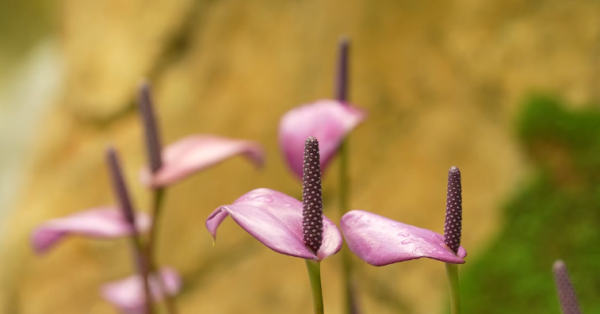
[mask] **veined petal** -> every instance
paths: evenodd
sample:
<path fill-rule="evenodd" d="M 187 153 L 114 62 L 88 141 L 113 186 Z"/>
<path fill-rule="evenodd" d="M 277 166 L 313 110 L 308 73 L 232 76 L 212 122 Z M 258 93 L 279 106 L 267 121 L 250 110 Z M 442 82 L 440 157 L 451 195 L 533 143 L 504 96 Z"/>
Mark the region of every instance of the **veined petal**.
<path fill-rule="evenodd" d="M 316 137 L 320 144 L 321 168 L 324 171 L 334 155 L 343 139 L 357 126 L 365 119 L 366 113 L 362 110 L 334 100 L 321 100 L 316 102 L 298 107 L 291 110 L 282 117 L 279 127 L 279 144 L 288 165 L 298 178 L 302 178 L 303 152 L 305 139 L 311 136 Z"/>
<path fill-rule="evenodd" d="M 235 222 L 266 246 L 275 251 L 282 254 L 308 259 L 322 260 L 338 252 L 342 244 L 342 236 L 336 225 L 324 215 L 323 220 L 323 242 L 316 256 L 304 245 L 302 226 L 302 203 L 296 199 L 278 191 L 263 188 L 250 191 L 238 199 L 232 204 L 219 207 L 206 219 L 206 226 L 215 240 L 218 227 L 229 214 Z"/>
<path fill-rule="evenodd" d="M 132 275 L 132 276 L 113 282 L 105 284 L 101 289 L 101 294 L 104 299 L 119 309 L 122 313 L 133 314 L 141 314 L 145 313 L 145 297 L 142 278 L 138 275 Z M 172 296 L 177 294 L 181 287 L 181 279 L 179 275 L 174 269 L 167 267 L 162 267 L 160 273 L 167 294 Z M 149 285 L 152 297 L 155 303 L 163 300 L 165 296 L 155 275 L 150 277 Z"/>
<path fill-rule="evenodd" d="M 247 157 L 258 166 L 262 166 L 264 159 L 264 153 L 262 147 L 258 144 L 252 141 L 233 139 L 208 135 L 193 135 L 184 138 L 170 145 L 164 149 L 162 154 L 163 165 L 153 176 L 148 169 L 144 169 L 142 173 L 142 181 L 145 185 L 155 187 L 161 187 L 173 184 L 197 172 L 207 168 L 227 159 L 239 155 L 243 155 Z"/>
<path fill-rule="evenodd" d="M 31 239 L 31 244 L 35 252 L 39 254 L 44 253 L 53 246 L 69 235 L 80 235 L 98 238 L 113 238 L 131 235 L 131 229 L 122 212 L 118 208 L 110 207 L 102 207 L 100 208 L 95 208 L 80 212 L 65 217 L 52 219 L 45 222 L 40 225 L 32 232 Z M 142 212 L 136 213 L 136 223 L 139 232 L 144 232 L 148 230 L 150 226 L 151 220 L 150 216 Z"/>
<path fill-rule="evenodd" d="M 432 231 L 401 223 L 376 214 L 360 210 L 354 210 L 345 214 L 342 218 L 340 224 L 345 239 L 351 251 L 364 261 L 374 266 L 382 266 L 394 263 L 425 257 L 449 263 L 462 264 L 467 254 L 464 248 L 460 247 L 456 256 L 445 244 L 443 236 Z"/>

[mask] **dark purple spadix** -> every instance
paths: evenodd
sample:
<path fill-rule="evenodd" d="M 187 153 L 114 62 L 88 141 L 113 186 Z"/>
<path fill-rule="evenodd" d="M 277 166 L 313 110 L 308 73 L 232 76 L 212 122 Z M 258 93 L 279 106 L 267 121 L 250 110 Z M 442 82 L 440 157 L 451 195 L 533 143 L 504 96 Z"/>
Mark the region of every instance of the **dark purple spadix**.
<path fill-rule="evenodd" d="M 303 195 L 302 199 L 303 205 L 303 236 L 305 245 L 316 254 L 321 246 L 323 238 L 323 217 L 322 202 L 321 179 L 319 144 L 316 138 L 311 136 L 307 138 L 305 144 L 303 170 Z"/>
<path fill-rule="evenodd" d="M 132 204 L 129 195 L 123 176 L 118 156 L 116 151 L 112 147 L 107 150 L 106 156 L 113 189 L 116 198 L 120 208 L 123 212 L 123 214 L 127 222 L 133 227 L 135 227 L 135 217 Z"/>
<path fill-rule="evenodd" d="M 346 102 L 348 99 L 348 77 L 349 67 L 348 63 L 349 55 L 349 39 L 343 36 L 339 43 L 338 54 L 338 58 L 337 71 L 335 80 L 335 99 L 341 102 Z"/>
<path fill-rule="evenodd" d="M 581 314 L 578 303 L 576 295 L 564 262 L 562 260 L 558 260 L 553 264 L 553 269 L 557 290 L 558 295 L 561 306 L 562 312 L 564 314 Z"/>
<path fill-rule="evenodd" d="M 461 177 L 460 170 L 456 167 L 453 166 L 449 171 L 448 176 L 447 199 L 444 233 L 444 244 L 456 254 L 460 246 L 461 239 L 462 219 L 462 200 Z"/>
<path fill-rule="evenodd" d="M 156 172 L 162 167 L 163 161 L 162 163 L 161 152 L 162 148 L 159 130 L 154 111 L 149 82 L 144 81 L 140 86 L 138 103 L 139 105 L 139 110 L 141 115 L 144 128 L 145 138 L 148 160 L 152 173 Z"/>

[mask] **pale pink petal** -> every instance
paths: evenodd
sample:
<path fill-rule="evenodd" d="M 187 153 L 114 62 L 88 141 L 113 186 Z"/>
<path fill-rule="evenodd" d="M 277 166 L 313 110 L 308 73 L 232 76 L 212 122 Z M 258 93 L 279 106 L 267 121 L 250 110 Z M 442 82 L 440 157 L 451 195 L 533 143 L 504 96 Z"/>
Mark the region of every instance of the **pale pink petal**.
<path fill-rule="evenodd" d="M 321 168 L 324 172 L 331 161 L 343 139 L 357 126 L 366 118 L 366 113 L 362 110 L 340 102 L 332 100 L 321 100 L 316 102 L 298 107 L 289 111 L 282 117 L 279 127 L 279 145 L 290 169 L 295 173 L 298 178 L 302 178 L 303 152 L 305 140 L 310 136 L 314 136 L 318 139 L 320 146 Z"/>
<path fill-rule="evenodd" d="M 39 254 L 44 253 L 53 246 L 69 235 L 79 235 L 97 238 L 113 238 L 131 235 L 131 229 L 124 217 L 121 211 L 113 207 L 101 207 L 79 212 L 69 216 L 49 220 L 43 223 L 33 230 L 31 237 L 31 244 L 35 252 Z M 139 232 L 144 232 L 148 230 L 150 226 L 151 218 L 145 213 L 139 211 L 136 215 L 136 222 Z"/>
<path fill-rule="evenodd" d="M 142 181 L 144 185 L 154 187 L 161 187 L 173 184 L 197 172 L 212 166 L 229 158 L 239 155 L 244 155 L 258 166 L 262 166 L 264 159 L 264 153 L 262 147 L 258 144 L 252 141 L 233 139 L 208 135 L 192 135 L 184 138 L 170 145 L 164 149 L 162 155 L 163 161 L 163 165 L 156 174 L 152 176 L 147 168 L 142 171 Z"/>
<path fill-rule="evenodd" d="M 457 256 L 445 245 L 443 236 L 432 231 L 401 223 L 376 214 L 360 210 L 354 210 L 345 214 L 342 218 L 340 224 L 345 239 L 351 251 L 364 261 L 374 266 L 382 266 L 394 263 L 425 257 L 449 263 L 463 264 L 466 256 L 466 250 L 460 246 Z"/>
<path fill-rule="evenodd" d="M 322 260 L 338 252 L 342 244 L 342 236 L 336 225 L 323 215 L 323 238 L 322 245 L 316 256 L 305 246 L 303 238 L 302 221 L 302 203 L 296 199 L 280 192 L 264 188 L 250 191 L 238 199 L 231 205 L 220 206 L 207 218 L 206 227 L 215 239 L 217 228 L 229 214 L 235 222 L 270 249 L 282 254 L 308 259 Z"/>
<path fill-rule="evenodd" d="M 142 278 L 138 275 L 134 275 L 102 286 L 101 293 L 104 299 L 119 309 L 122 313 L 133 314 L 141 314 L 145 312 L 145 297 Z M 173 296 L 177 294 L 181 287 L 181 279 L 179 275 L 174 269 L 167 267 L 163 267 L 160 272 L 165 289 L 168 295 Z M 151 276 L 150 285 L 151 294 L 154 302 L 161 302 L 165 297 L 161 288 L 160 284 L 155 276 Z"/>

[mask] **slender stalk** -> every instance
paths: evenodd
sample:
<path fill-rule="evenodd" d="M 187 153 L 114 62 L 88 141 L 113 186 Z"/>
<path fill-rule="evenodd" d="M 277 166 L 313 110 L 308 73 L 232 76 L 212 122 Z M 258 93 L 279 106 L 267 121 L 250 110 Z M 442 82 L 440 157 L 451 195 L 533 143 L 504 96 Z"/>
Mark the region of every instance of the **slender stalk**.
<path fill-rule="evenodd" d="M 349 54 L 350 46 L 349 39 L 344 37 L 340 40 L 338 50 L 338 62 L 335 83 L 335 98 L 342 103 L 346 103 L 348 99 L 349 81 Z M 338 150 L 340 163 L 339 174 L 339 195 L 340 217 L 350 210 L 349 203 L 349 177 L 348 173 L 349 165 L 348 140 L 343 140 Z M 356 314 L 357 310 L 354 298 L 353 284 L 352 279 L 352 263 L 350 251 L 347 248 L 342 251 L 342 276 L 344 291 L 344 297 L 345 309 L 344 313 L 351 314 Z"/>
<path fill-rule="evenodd" d="M 341 212 L 341 216 L 342 215 L 349 211 L 349 183 L 348 166 L 349 162 L 348 153 L 348 143 L 345 139 L 341 144 L 338 151 L 339 159 L 340 163 L 339 174 L 339 203 Z"/>
<path fill-rule="evenodd" d="M 139 94 L 139 109 L 144 127 L 147 153 L 150 169 L 153 175 L 163 166 L 163 162 L 161 153 L 162 149 L 159 126 L 156 118 L 149 83 L 145 81 L 140 85 Z M 150 269 L 155 276 L 161 290 L 164 296 L 166 306 L 169 314 L 177 314 L 177 309 L 174 301 L 168 292 L 158 269 L 155 255 L 157 238 L 160 221 L 161 207 L 165 193 L 165 189 L 161 187 L 151 189 L 152 197 L 151 203 L 152 209 L 153 221 L 150 229 L 150 233 L 146 252 Z"/>
<path fill-rule="evenodd" d="M 149 267 L 150 262 L 149 261 L 144 254 L 144 249 L 136 228 L 134 227 L 133 233 L 130 237 L 135 262 L 135 266 L 138 272 L 142 278 L 144 294 L 145 294 L 145 313 L 152 314 L 154 313 L 154 311 L 151 293 L 149 280 L 149 276 L 151 272 L 151 267 Z"/>
<path fill-rule="evenodd" d="M 314 308 L 314 314 L 324 314 L 324 305 L 323 301 L 321 281 L 320 268 L 320 261 L 306 259 L 306 264 L 310 281 L 313 298 Z"/>
<path fill-rule="evenodd" d="M 163 188 L 158 188 L 156 189 L 152 189 L 152 201 L 151 206 L 153 220 L 152 221 L 152 225 L 149 232 L 149 238 L 147 248 L 147 255 L 151 272 L 155 274 L 156 279 L 164 296 L 165 303 L 168 314 L 177 314 L 178 310 L 174 299 L 168 292 L 165 284 L 157 266 L 156 257 L 157 237 L 160 224 L 161 210 L 164 199 L 166 195 L 166 190 Z"/>
<path fill-rule="evenodd" d="M 348 155 L 348 143 L 344 140 L 339 148 L 338 153 L 340 163 L 339 176 L 339 193 L 340 217 L 350 210 L 349 205 L 349 187 L 348 164 L 349 160 Z M 342 277 L 344 293 L 344 313 L 352 314 L 356 314 L 356 307 L 354 303 L 354 295 L 352 279 L 352 256 L 347 246 L 346 249 L 342 250 Z"/>
<path fill-rule="evenodd" d="M 117 201 L 126 221 L 131 229 L 131 235 L 130 237 L 135 266 L 139 274 L 142 278 L 145 297 L 145 309 L 144 313 L 150 314 L 154 313 L 152 296 L 149 283 L 150 263 L 148 256 L 146 256 L 143 244 L 139 237 L 139 233 L 136 226 L 135 212 L 122 171 L 120 161 L 117 152 L 113 147 L 108 147 L 106 154 L 106 158 L 114 194 Z"/>
<path fill-rule="evenodd" d="M 159 224 L 161 216 L 162 211 L 161 210 L 163 200 L 166 194 L 164 188 L 151 189 L 151 203 L 152 223 L 151 227 L 149 231 L 148 246 L 148 252 L 149 258 L 153 261 L 155 261 L 155 254 L 157 238 L 159 228 Z"/>
<path fill-rule="evenodd" d="M 458 265 L 456 264 L 446 263 L 446 271 L 448 279 L 450 295 L 451 309 L 451 314 L 460 314 L 460 299 L 459 290 L 458 269 Z"/>

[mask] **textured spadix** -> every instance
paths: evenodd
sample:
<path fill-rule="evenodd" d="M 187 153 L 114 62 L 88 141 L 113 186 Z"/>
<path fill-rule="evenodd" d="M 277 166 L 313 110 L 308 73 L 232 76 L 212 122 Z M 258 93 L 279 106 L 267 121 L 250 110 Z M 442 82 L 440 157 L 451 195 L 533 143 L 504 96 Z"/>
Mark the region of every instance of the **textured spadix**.
<path fill-rule="evenodd" d="M 553 265 L 553 269 L 555 280 L 558 296 L 563 314 L 581 314 L 576 294 L 568 273 L 566 267 L 565 263 L 561 260 L 557 260 Z"/>
<path fill-rule="evenodd" d="M 153 187 L 161 187 L 173 184 L 193 174 L 234 156 L 241 155 L 248 157 L 254 163 L 261 167 L 264 160 L 264 153 L 260 145 L 252 141 L 233 139 L 208 135 L 193 135 L 182 139 L 168 146 L 163 150 L 162 157 L 162 166 L 153 176 L 148 169 L 144 169 L 142 173 L 142 181 L 145 185 Z"/>
<path fill-rule="evenodd" d="M 322 260 L 338 252 L 342 244 L 342 236 L 335 224 L 323 215 L 323 232 L 322 245 L 315 256 L 306 246 L 303 239 L 302 216 L 303 206 L 300 201 L 281 192 L 263 188 L 251 191 L 242 196 L 232 204 L 219 207 L 206 219 L 206 227 L 215 239 L 218 227 L 228 215 L 239 225 L 263 244 L 278 253 L 307 259 Z"/>
<path fill-rule="evenodd" d="M 87 236 L 95 238 L 114 238 L 132 235 L 132 230 L 122 211 L 114 207 L 101 207 L 91 209 L 73 214 L 69 216 L 48 220 L 40 225 L 32 232 L 31 241 L 32 246 L 36 253 L 40 254 L 44 253 L 56 244 L 65 238 L 71 235 L 78 235 Z M 135 219 L 137 228 L 139 232 L 143 232 L 147 231 L 150 225 L 150 217 L 144 213 L 137 213 Z"/>
<path fill-rule="evenodd" d="M 154 109 L 149 82 L 143 82 L 140 87 L 139 91 L 138 102 L 139 106 L 138 106 L 141 116 L 144 129 L 147 155 L 151 171 L 153 174 L 162 167 L 162 160 L 161 156 L 162 146 L 160 137 L 160 133 Z"/>
<path fill-rule="evenodd" d="M 448 174 L 447 197 L 446 212 L 444 230 L 444 241 L 447 247 L 449 247 L 455 254 L 460 246 L 462 225 L 462 199 L 461 176 L 460 170 L 456 167 L 452 166 Z"/>
<path fill-rule="evenodd" d="M 334 100 L 321 100 L 316 102 L 298 107 L 289 111 L 282 117 L 279 127 L 279 143 L 280 147 L 289 167 L 300 180 L 303 174 L 303 153 L 305 140 L 310 136 L 316 137 L 320 143 L 321 169 L 324 172 L 335 154 L 342 140 L 357 126 L 365 119 L 366 113 L 362 110 Z"/>
<path fill-rule="evenodd" d="M 303 225 L 304 243 L 313 252 L 317 252 L 322 243 L 323 219 L 322 199 L 320 161 L 319 156 L 319 144 L 316 138 L 310 136 L 306 141 L 304 155 L 303 197 L 302 199 L 303 205 Z"/>
<path fill-rule="evenodd" d="M 139 275 L 134 275 L 123 279 L 105 284 L 101 289 L 101 294 L 104 299 L 120 310 L 120 312 L 130 314 L 141 314 L 145 313 L 145 297 L 142 285 L 142 281 Z M 181 287 L 181 278 L 175 270 L 167 267 L 163 267 L 160 272 L 166 293 L 171 296 L 177 294 Z M 165 296 L 156 277 L 153 275 L 150 279 L 150 289 L 154 302 L 159 302 L 163 300 Z"/>
<path fill-rule="evenodd" d="M 341 220 L 340 225 L 346 241 L 351 251 L 364 261 L 374 266 L 381 266 L 425 257 L 449 263 L 463 264 L 467 253 L 463 247 L 458 248 L 458 254 L 454 254 L 444 243 L 444 237 L 432 231 L 398 222 L 382 216 L 361 210 L 353 210 L 344 215 Z"/>

